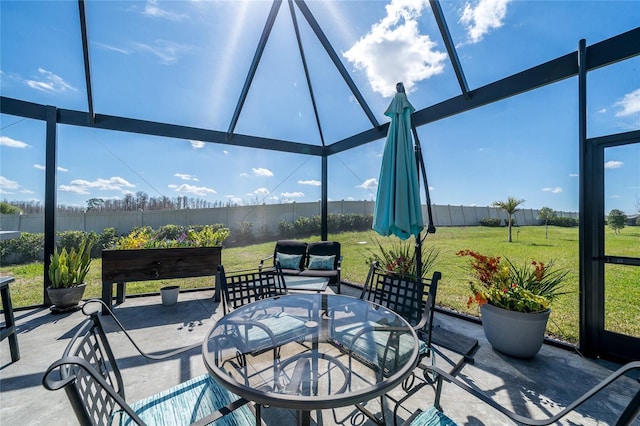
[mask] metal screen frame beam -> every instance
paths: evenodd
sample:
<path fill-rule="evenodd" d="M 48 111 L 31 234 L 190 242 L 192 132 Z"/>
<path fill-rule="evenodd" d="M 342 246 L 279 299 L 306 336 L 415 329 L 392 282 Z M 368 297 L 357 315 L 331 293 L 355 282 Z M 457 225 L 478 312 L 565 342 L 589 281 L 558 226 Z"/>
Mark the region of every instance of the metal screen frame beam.
<path fill-rule="evenodd" d="M 94 124 L 95 115 L 92 92 L 91 73 L 87 24 L 85 5 L 85 0 L 78 0 L 81 35 L 83 51 L 84 68 L 87 96 L 88 108 L 90 124 Z"/>
<path fill-rule="evenodd" d="M 231 139 L 247 96 L 265 47 L 268 40 L 281 4 L 281 0 L 274 0 L 259 42 L 241 93 L 232 118 L 228 131 L 228 139 Z"/>
<path fill-rule="evenodd" d="M 303 0 L 295 0 L 295 2 L 301 12 L 309 24 L 311 28 L 329 56 L 345 82 L 374 127 L 379 127 L 380 125 L 364 98 L 355 84 L 318 23 L 308 7 Z"/>
<path fill-rule="evenodd" d="M 441 7 L 439 0 L 429 0 L 430 5 L 440 32 L 442 37 L 455 73 L 463 95 L 466 99 L 470 98 L 468 85 L 456 50 Z"/>

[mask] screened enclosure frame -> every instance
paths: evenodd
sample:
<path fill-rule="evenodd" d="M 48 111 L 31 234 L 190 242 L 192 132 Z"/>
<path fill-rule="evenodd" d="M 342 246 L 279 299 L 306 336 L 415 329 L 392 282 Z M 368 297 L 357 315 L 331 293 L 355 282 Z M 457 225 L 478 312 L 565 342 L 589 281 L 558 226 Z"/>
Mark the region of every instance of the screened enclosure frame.
<path fill-rule="evenodd" d="M 322 145 L 316 145 L 233 133 L 272 26 L 281 4 L 281 0 L 274 1 L 239 98 L 228 131 L 223 131 L 95 113 L 94 108 L 89 44 L 84 0 L 78 0 L 87 98 L 87 111 L 81 111 L 59 108 L 7 97 L 0 97 L 0 113 L 46 122 L 45 224 L 45 260 L 44 289 L 48 286 L 48 260 L 54 249 L 56 210 L 56 160 L 58 124 L 205 142 L 289 153 L 305 154 L 321 158 L 321 240 L 327 240 L 328 192 L 328 157 L 381 139 L 386 136 L 389 123 L 379 124 L 366 102 L 317 22 L 303 0 L 289 1 L 289 8 L 295 23 L 294 3 L 306 20 L 371 123 L 371 128 L 338 141 L 327 144 L 324 138 L 304 55 L 304 49 L 297 31 L 296 36 L 305 71 L 306 80 Z M 585 40 L 580 40 L 576 51 L 570 53 L 475 89 L 469 88 L 438 0 L 430 0 L 431 7 L 460 88 L 460 94 L 414 113 L 414 123 L 418 127 L 570 78 L 578 77 L 579 147 L 580 186 L 579 190 L 580 324 L 580 349 L 586 356 L 597 357 L 605 354 L 599 334 L 593 331 L 593 313 L 585 309 L 585 304 L 597 297 L 596 274 L 592 273 L 596 262 L 591 248 L 602 243 L 600 234 L 592 235 L 589 230 L 597 221 L 586 212 L 602 211 L 604 207 L 593 203 L 604 203 L 594 198 L 590 191 L 588 176 L 594 175 L 586 132 L 586 80 L 588 72 L 640 55 L 640 27 L 588 46 Z M 614 139 L 640 139 L 640 130 L 607 136 Z M 625 352 L 637 356 L 640 339 L 634 337 Z M 47 294 L 44 290 L 44 303 L 48 305 Z"/>

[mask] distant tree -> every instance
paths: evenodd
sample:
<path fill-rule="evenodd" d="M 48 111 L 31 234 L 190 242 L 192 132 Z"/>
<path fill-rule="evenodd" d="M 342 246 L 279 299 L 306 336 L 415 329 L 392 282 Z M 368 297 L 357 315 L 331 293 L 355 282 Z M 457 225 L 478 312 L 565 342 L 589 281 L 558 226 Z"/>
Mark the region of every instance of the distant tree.
<path fill-rule="evenodd" d="M 509 196 L 507 201 L 495 201 L 493 204 L 494 207 L 498 207 L 503 209 L 507 213 L 508 217 L 508 242 L 512 242 L 512 219 L 514 214 L 519 210 L 518 206 L 526 201 L 523 199 L 516 199 L 515 197 Z"/>
<path fill-rule="evenodd" d="M 104 200 L 101 198 L 92 198 L 88 200 L 87 201 L 87 211 L 98 210 L 102 209 L 101 208 L 104 204 Z"/>
<path fill-rule="evenodd" d="M 1 201 L 3 202 L 0 202 L 0 213 L 3 214 L 14 214 L 21 213 L 21 212 L 20 208 L 13 205 L 5 201 Z"/>
<path fill-rule="evenodd" d="M 612 209 L 607 218 L 607 222 L 609 227 L 614 230 L 615 234 L 619 234 L 620 230 L 624 228 L 627 220 L 627 216 L 620 210 L 616 209 Z"/>
<path fill-rule="evenodd" d="M 539 212 L 538 219 L 544 222 L 545 226 L 545 238 L 548 238 L 548 225 L 549 221 L 555 218 L 556 214 L 554 210 L 548 207 L 542 207 Z"/>

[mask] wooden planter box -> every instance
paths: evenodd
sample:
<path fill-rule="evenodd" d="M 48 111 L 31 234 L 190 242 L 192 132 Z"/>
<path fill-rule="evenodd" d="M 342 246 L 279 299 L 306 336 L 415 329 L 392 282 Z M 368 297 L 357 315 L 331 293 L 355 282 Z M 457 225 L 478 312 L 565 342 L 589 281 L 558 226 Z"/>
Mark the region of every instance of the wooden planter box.
<path fill-rule="evenodd" d="M 113 284 L 117 284 L 116 303 L 123 303 L 125 299 L 125 292 L 126 282 L 157 280 L 195 277 L 204 276 L 216 276 L 217 268 L 221 263 L 221 253 L 222 247 L 186 247 L 182 248 L 135 249 L 127 250 L 102 250 L 102 299 L 107 306 L 111 307 Z M 215 299 L 219 301 L 219 290 L 216 284 Z M 103 313 L 108 312 L 103 307 Z"/>

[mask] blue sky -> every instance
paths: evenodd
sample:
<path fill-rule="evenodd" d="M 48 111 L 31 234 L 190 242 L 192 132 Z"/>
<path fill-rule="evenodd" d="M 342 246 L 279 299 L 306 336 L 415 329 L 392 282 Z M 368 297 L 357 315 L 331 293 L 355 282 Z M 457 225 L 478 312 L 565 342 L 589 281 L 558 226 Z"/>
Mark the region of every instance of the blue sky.
<path fill-rule="evenodd" d="M 107 114 L 227 131 L 272 2 L 199 1 L 87 1 L 87 9 L 95 112 Z M 512 196 L 526 200 L 522 207 L 578 211 L 577 79 L 573 78 L 419 128 L 419 134 L 424 153 L 433 204 L 484 205 Z M 151 196 L 182 196 L 242 204 L 300 202 L 320 200 L 320 158 L 218 144 L 128 134 L 68 126 L 58 126 L 58 204 L 85 206 L 89 198 L 121 198 L 128 193 L 144 192 Z M 404 81 L 410 101 L 418 110 L 461 94 L 428 1 L 307 1 L 309 7 L 380 123 L 388 121 L 383 114 L 391 99 L 397 81 Z M 636 1 L 442 1 L 442 7 L 471 90 L 576 50 L 581 37 L 590 45 L 640 26 L 640 9 Z M 0 89 L 4 96 L 81 111 L 88 111 L 76 1 L 1 1 Z M 321 142 L 286 1 L 281 7 L 234 132 L 317 145 Z M 2 114 L 0 137 L 0 200 L 44 200 L 44 123 Z M 296 13 L 325 140 L 327 145 L 372 127 L 301 14 Z M 640 129 L 640 57 L 588 73 L 588 133 L 590 137 Z M 383 139 L 329 158 L 329 200 L 374 200 L 384 143 Z M 618 208 L 631 215 L 640 201 L 640 145 L 607 149 L 605 209 Z"/>

